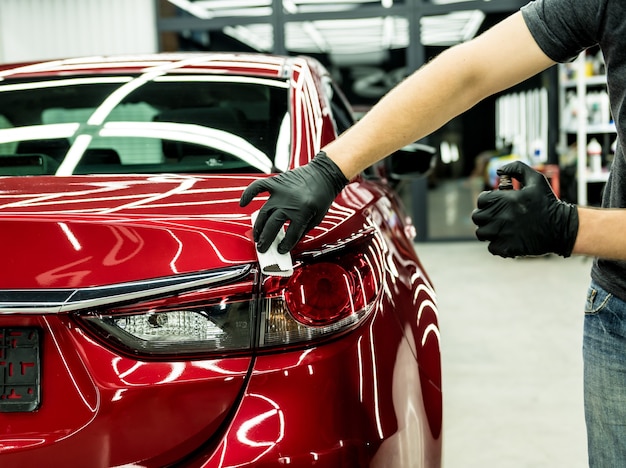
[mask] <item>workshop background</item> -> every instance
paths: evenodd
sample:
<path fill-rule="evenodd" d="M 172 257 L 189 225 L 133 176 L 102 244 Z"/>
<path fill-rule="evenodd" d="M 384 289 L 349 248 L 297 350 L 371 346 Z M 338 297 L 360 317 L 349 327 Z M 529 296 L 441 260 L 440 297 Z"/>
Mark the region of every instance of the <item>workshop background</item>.
<path fill-rule="evenodd" d="M 444 467 L 489 467 L 586 466 L 582 392 L 581 339 L 584 295 L 589 278 L 590 260 L 580 258 L 562 259 L 554 256 L 520 260 L 504 260 L 490 256 L 485 245 L 476 241 L 470 217 L 478 193 L 495 185 L 495 168 L 512 159 L 523 159 L 546 174 L 559 197 L 584 205 L 597 205 L 611 160 L 616 131 L 604 108 L 606 93 L 602 59 L 591 51 L 569 64 L 553 68 L 505 93 L 490 97 L 425 140 L 438 149 L 437 166 L 428 177 L 398 187 L 417 228 L 415 246 L 434 282 L 438 294 L 442 337 L 444 403 Z M 526 0 L 391 0 L 331 1 L 247 0 L 0 0 L 0 62 L 16 62 L 74 56 L 210 50 L 253 51 L 313 55 L 330 69 L 347 94 L 356 112 L 362 114 L 403 78 L 449 46 L 472 38 L 525 4 Z"/>

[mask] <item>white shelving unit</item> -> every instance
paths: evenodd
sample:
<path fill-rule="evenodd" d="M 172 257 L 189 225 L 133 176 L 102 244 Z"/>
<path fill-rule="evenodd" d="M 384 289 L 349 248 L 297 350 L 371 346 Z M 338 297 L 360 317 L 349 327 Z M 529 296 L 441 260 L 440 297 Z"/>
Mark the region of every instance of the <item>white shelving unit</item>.
<path fill-rule="evenodd" d="M 575 135 L 577 158 L 577 196 L 579 205 L 588 205 L 588 184 L 593 183 L 606 183 L 609 173 L 607 167 L 603 167 L 600 172 L 592 172 L 588 165 L 587 146 L 593 136 L 616 135 L 616 129 L 607 110 L 606 118 L 602 122 L 590 123 L 589 114 L 588 98 L 590 91 L 594 92 L 606 91 L 606 75 L 589 75 L 586 55 L 583 51 L 574 63 L 575 79 L 560 79 L 561 125 L 561 149 L 566 148 L 569 135 Z M 575 95 L 575 109 L 576 119 L 572 120 L 566 113 L 572 111 L 568 97 L 573 91 Z M 566 67 L 562 66 L 562 78 L 565 74 Z M 606 154 L 610 148 L 603 147 L 603 152 Z"/>

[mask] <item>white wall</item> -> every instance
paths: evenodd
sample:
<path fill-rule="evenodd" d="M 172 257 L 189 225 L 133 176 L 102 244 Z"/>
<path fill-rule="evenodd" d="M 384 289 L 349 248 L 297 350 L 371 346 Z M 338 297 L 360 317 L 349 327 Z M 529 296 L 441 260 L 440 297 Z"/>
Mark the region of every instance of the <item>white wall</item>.
<path fill-rule="evenodd" d="M 0 62 L 7 62 L 62 58 L 86 55 L 127 54 L 156 52 L 158 47 L 157 42 L 155 0 L 0 0 Z"/>

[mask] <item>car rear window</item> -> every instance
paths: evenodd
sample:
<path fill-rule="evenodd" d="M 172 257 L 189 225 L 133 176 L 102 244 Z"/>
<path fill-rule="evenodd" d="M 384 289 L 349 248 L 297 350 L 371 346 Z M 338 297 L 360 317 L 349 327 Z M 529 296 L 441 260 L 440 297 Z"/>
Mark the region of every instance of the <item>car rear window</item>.
<path fill-rule="evenodd" d="M 278 133 L 289 131 L 289 125 L 280 125 L 288 114 L 288 85 L 285 81 L 241 76 L 203 75 L 144 75 L 134 76 L 81 76 L 46 78 L 39 77 L 31 80 L 5 80 L 0 83 L 0 175 L 12 175 L 118 173 L 209 173 L 272 172 L 276 152 L 284 154 L 285 149 L 276 146 L 288 144 L 289 137 Z"/>

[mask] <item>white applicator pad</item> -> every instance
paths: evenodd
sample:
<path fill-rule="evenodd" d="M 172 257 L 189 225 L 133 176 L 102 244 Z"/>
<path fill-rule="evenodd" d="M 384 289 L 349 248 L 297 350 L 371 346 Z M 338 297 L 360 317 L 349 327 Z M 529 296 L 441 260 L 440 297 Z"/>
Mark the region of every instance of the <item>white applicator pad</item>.
<path fill-rule="evenodd" d="M 270 246 L 268 250 L 264 253 L 260 253 L 257 248 L 256 251 L 262 273 L 266 275 L 287 277 L 293 275 L 293 262 L 290 253 L 280 254 L 277 249 L 279 243 L 281 242 L 285 235 L 285 230 L 283 226 Z M 259 212 L 260 211 L 256 211 L 251 214 L 251 221 L 253 227 Z"/>

